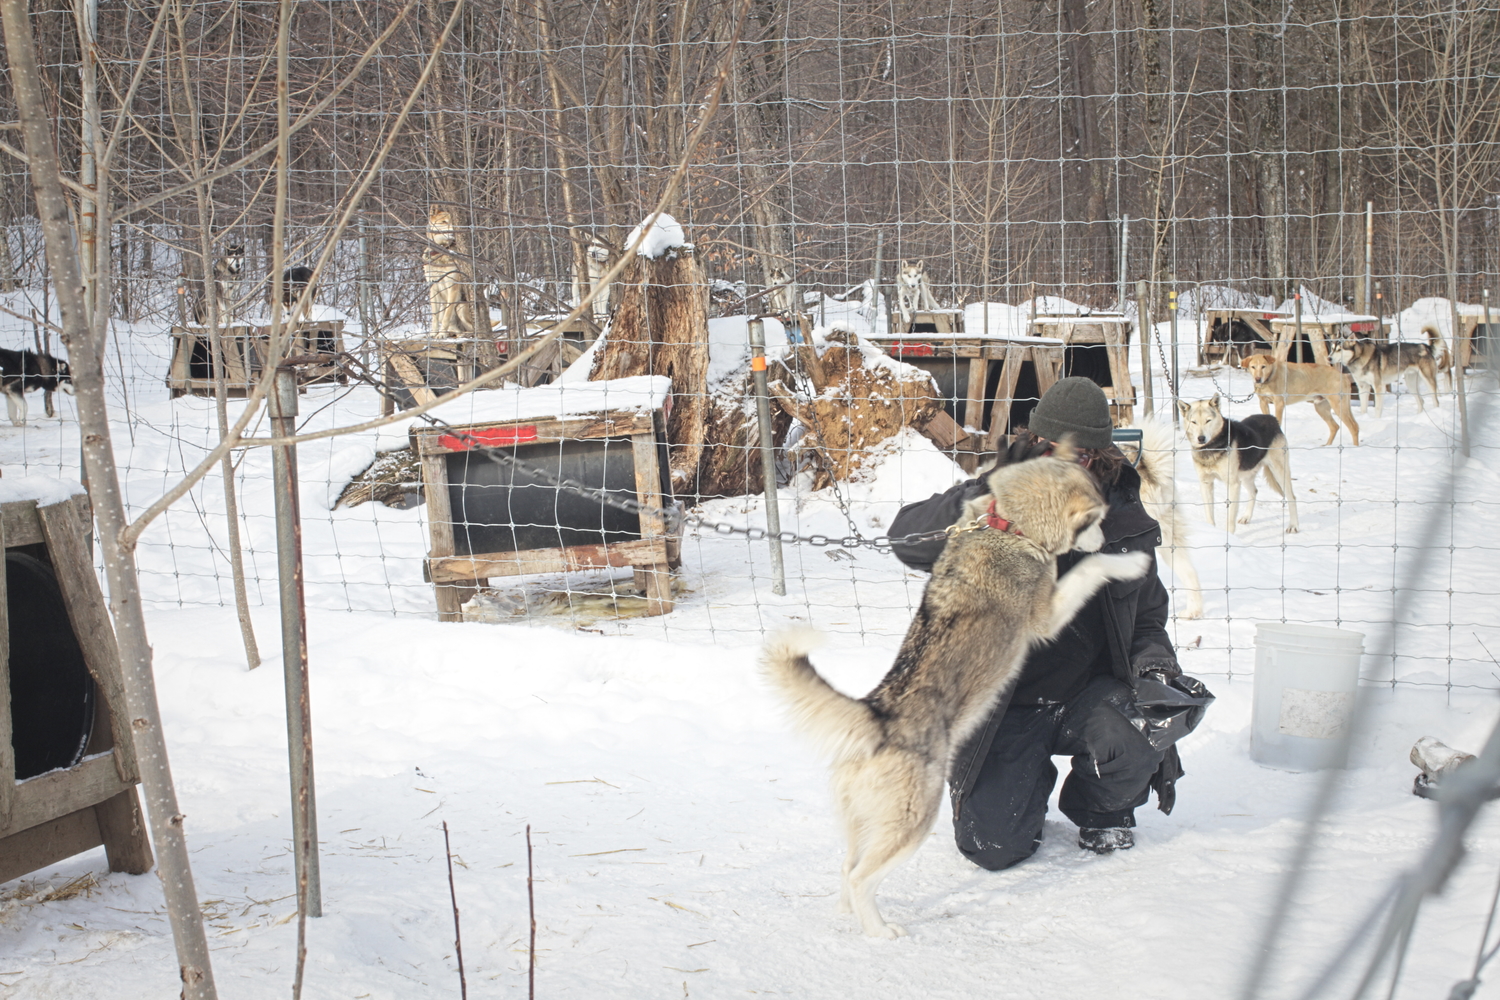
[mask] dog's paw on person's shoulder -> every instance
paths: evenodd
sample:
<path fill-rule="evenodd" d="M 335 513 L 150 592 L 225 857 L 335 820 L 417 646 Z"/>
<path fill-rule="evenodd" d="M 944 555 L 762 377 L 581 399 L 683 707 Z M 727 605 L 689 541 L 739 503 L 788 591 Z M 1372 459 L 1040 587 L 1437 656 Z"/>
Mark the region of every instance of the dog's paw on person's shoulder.
<path fill-rule="evenodd" d="M 1103 571 L 1109 579 L 1118 581 L 1138 579 L 1147 573 L 1151 564 L 1151 554 L 1144 552 L 1131 552 L 1127 553 L 1098 555 L 1094 557 L 1103 563 Z"/>

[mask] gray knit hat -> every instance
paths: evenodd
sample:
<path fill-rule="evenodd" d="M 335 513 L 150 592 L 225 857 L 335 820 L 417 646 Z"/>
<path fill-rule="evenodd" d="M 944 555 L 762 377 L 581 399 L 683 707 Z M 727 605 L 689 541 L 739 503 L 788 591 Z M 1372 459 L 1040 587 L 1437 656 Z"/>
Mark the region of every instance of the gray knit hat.
<path fill-rule="evenodd" d="M 1029 427 L 1033 434 L 1056 442 L 1070 435 L 1076 448 L 1105 449 L 1112 444 L 1112 425 L 1108 403 L 1102 389 L 1088 378 L 1074 376 L 1061 379 L 1048 390 L 1032 412 Z"/>

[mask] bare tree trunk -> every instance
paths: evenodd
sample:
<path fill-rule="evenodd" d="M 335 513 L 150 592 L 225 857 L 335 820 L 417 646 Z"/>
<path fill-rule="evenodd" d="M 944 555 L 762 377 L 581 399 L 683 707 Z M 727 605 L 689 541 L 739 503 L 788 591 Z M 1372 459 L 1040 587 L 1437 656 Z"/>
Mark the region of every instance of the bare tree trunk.
<path fill-rule="evenodd" d="M 1106 159 L 1102 154 L 1098 123 L 1097 101 L 1094 84 L 1094 58 L 1091 37 L 1087 32 L 1087 0 L 1065 0 L 1062 7 L 1063 27 L 1069 34 L 1069 59 L 1073 68 L 1075 96 L 1075 119 L 1078 142 L 1078 158 L 1083 162 L 1087 185 L 1083 215 L 1088 236 L 1086 255 L 1093 263 L 1091 276 L 1100 276 L 1089 282 L 1090 296 L 1095 285 L 1108 283 L 1114 276 L 1113 227 L 1098 225 L 1107 218 L 1106 203 L 1109 181 Z"/>
<path fill-rule="evenodd" d="M 151 650 L 145 626 L 133 549 L 120 541 L 127 524 L 110 435 L 102 360 L 107 311 L 97 317 L 97 329 L 90 326 L 83 296 L 83 280 L 38 71 L 26 0 L 0 0 L 0 11 L 14 92 L 48 257 L 55 277 L 62 324 L 73 368 L 84 465 L 88 477 L 118 645 L 126 703 L 138 759 L 161 882 L 177 954 L 184 998 L 210 1000 L 217 996 L 184 833 L 184 821 L 174 789 L 154 685 Z M 108 205 L 106 184 L 100 180 L 97 205 L 102 212 Z M 108 269 L 100 269 L 96 285 L 108 285 Z"/>
<path fill-rule="evenodd" d="M 1253 153 L 1259 212 L 1263 231 L 1267 267 L 1272 295 L 1279 300 L 1290 296 L 1287 233 L 1287 203 L 1284 172 L 1285 138 L 1285 110 L 1279 74 L 1275 70 L 1278 61 L 1277 36 L 1270 27 L 1256 26 L 1253 30 L 1257 88 L 1253 120 L 1257 124 L 1252 134 L 1257 136 Z M 1265 17 L 1265 13 L 1256 13 L 1255 18 Z"/>
<path fill-rule="evenodd" d="M 787 141 L 787 107 L 784 78 L 786 56 L 783 19 L 774 0 L 754 0 L 749 19 L 762 27 L 761 38 L 744 42 L 747 57 L 732 64 L 729 88 L 734 111 L 735 146 L 738 150 L 754 226 L 752 241 L 760 259 L 765 285 L 771 287 L 796 281 L 791 226 L 790 195 L 780 170 L 766 165 L 777 160 L 771 153 L 785 148 Z M 735 30 L 735 22 L 727 17 L 721 22 L 726 33 Z M 784 299 L 790 312 L 795 312 L 801 304 Z"/>
<path fill-rule="evenodd" d="M 220 315 L 217 279 L 213 265 L 211 194 L 209 183 L 195 187 L 200 257 L 203 263 L 206 314 L 214 373 L 215 408 L 220 440 L 226 439 L 229 431 L 222 328 L 225 317 Z M 221 463 L 233 591 L 247 667 L 252 670 L 260 665 L 261 659 L 249 609 L 241 543 L 237 499 L 234 482 L 234 468 L 230 453 L 225 453 Z M 202 146 L 199 108 L 193 92 L 193 79 L 187 64 L 188 44 L 184 25 L 185 15 L 178 0 L 173 0 L 173 17 L 177 33 L 178 59 L 187 111 L 189 143 L 182 142 L 183 129 L 177 130 L 179 144 L 193 178 L 201 177 L 208 153 Z"/>
<path fill-rule="evenodd" d="M 1165 186 L 1170 136 L 1164 105 L 1166 88 L 1162 71 L 1159 20 L 1156 0 L 1141 0 L 1141 25 L 1137 33 L 1143 64 L 1145 99 L 1145 139 L 1149 159 L 1155 163 L 1147 169 L 1143 179 L 1145 198 L 1144 210 L 1151 227 L 1150 278 L 1155 306 L 1160 307 L 1167 270 L 1164 252 L 1169 230 Z"/>

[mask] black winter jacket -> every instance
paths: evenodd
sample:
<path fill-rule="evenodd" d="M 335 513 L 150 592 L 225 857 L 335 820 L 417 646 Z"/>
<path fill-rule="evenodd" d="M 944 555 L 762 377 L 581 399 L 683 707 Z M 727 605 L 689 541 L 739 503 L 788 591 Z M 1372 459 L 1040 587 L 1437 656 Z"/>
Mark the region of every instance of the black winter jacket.
<path fill-rule="evenodd" d="M 1105 539 L 1101 553 L 1143 551 L 1153 556 L 1152 569 L 1141 579 L 1111 582 L 1085 606 L 1080 615 L 1099 614 L 1106 624 L 1112 673 L 1132 686 L 1137 678 L 1151 671 L 1168 678 L 1181 674 L 1165 625 L 1169 614 L 1169 596 L 1155 569 L 1154 553 L 1161 540 L 1159 524 L 1145 512 L 1139 498 L 1139 473 L 1126 464 L 1115 483 L 1104 489 L 1110 510 L 1101 524 Z M 889 535 L 895 537 L 938 530 L 957 522 L 966 502 L 987 492 L 983 481 L 974 478 L 926 500 L 904 506 L 890 526 Z M 987 721 L 956 754 L 949 777 L 955 802 L 971 790 L 1009 704 L 1009 694 L 1003 696 Z M 1152 782 L 1161 810 L 1169 813 L 1175 802 L 1175 782 L 1184 772 L 1175 746 L 1170 747 Z M 930 572 L 947 539 L 910 545 L 893 545 L 893 552 L 909 567 Z M 1070 553 L 1058 559 L 1061 574 L 1084 556 Z M 1048 656 L 1045 645 L 1028 653 L 1028 662 Z"/>

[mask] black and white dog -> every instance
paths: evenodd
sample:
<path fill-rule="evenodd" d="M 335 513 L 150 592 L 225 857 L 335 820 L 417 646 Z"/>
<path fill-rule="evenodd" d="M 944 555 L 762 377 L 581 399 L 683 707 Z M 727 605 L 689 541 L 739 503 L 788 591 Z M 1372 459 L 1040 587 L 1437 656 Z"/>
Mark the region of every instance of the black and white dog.
<path fill-rule="evenodd" d="M 1287 534 L 1299 531 L 1296 503 L 1290 473 L 1287 441 L 1276 418 L 1268 414 L 1255 414 L 1242 420 L 1229 420 L 1221 411 L 1219 394 L 1208 400 L 1178 400 L 1183 430 L 1188 440 L 1199 479 L 1206 519 L 1214 525 L 1214 481 L 1225 483 L 1229 504 L 1227 530 L 1233 535 L 1237 524 L 1249 523 L 1255 510 L 1257 473 L 1264 472 L 1268 485 L 1287 500 Z M 1242 518 L 1238 516 L 1241 491 L 1248 489 L 1248 509 Z"/>
<path fill-rule="evenodd" d="M 0 349 L 0 388 L 5 394 L 9 419 L 15 426 L 24 426 L 28 409 L 24 394 L 31 389 L 43 389 L 45 394 L 47 416 L 53 415 L 51 393 L 60 390 L 72 395 L 73 389 L 70 369 L 67 362 L 47 354 L 29 350 L 16 350 Z"/>
<path fill-rule="evenodd" d="M 286 269 L 283 273 L 282 288 L 282 304 L 287 307 L 293 306 L 306 291 L 310 302 L 316 294 L 316 286 L 313 282 L 314 272 L 312 268 L 304 265 L 296 265 Z M 273 304 L 274 275 L 266 281 L 267 305 Z"/>

